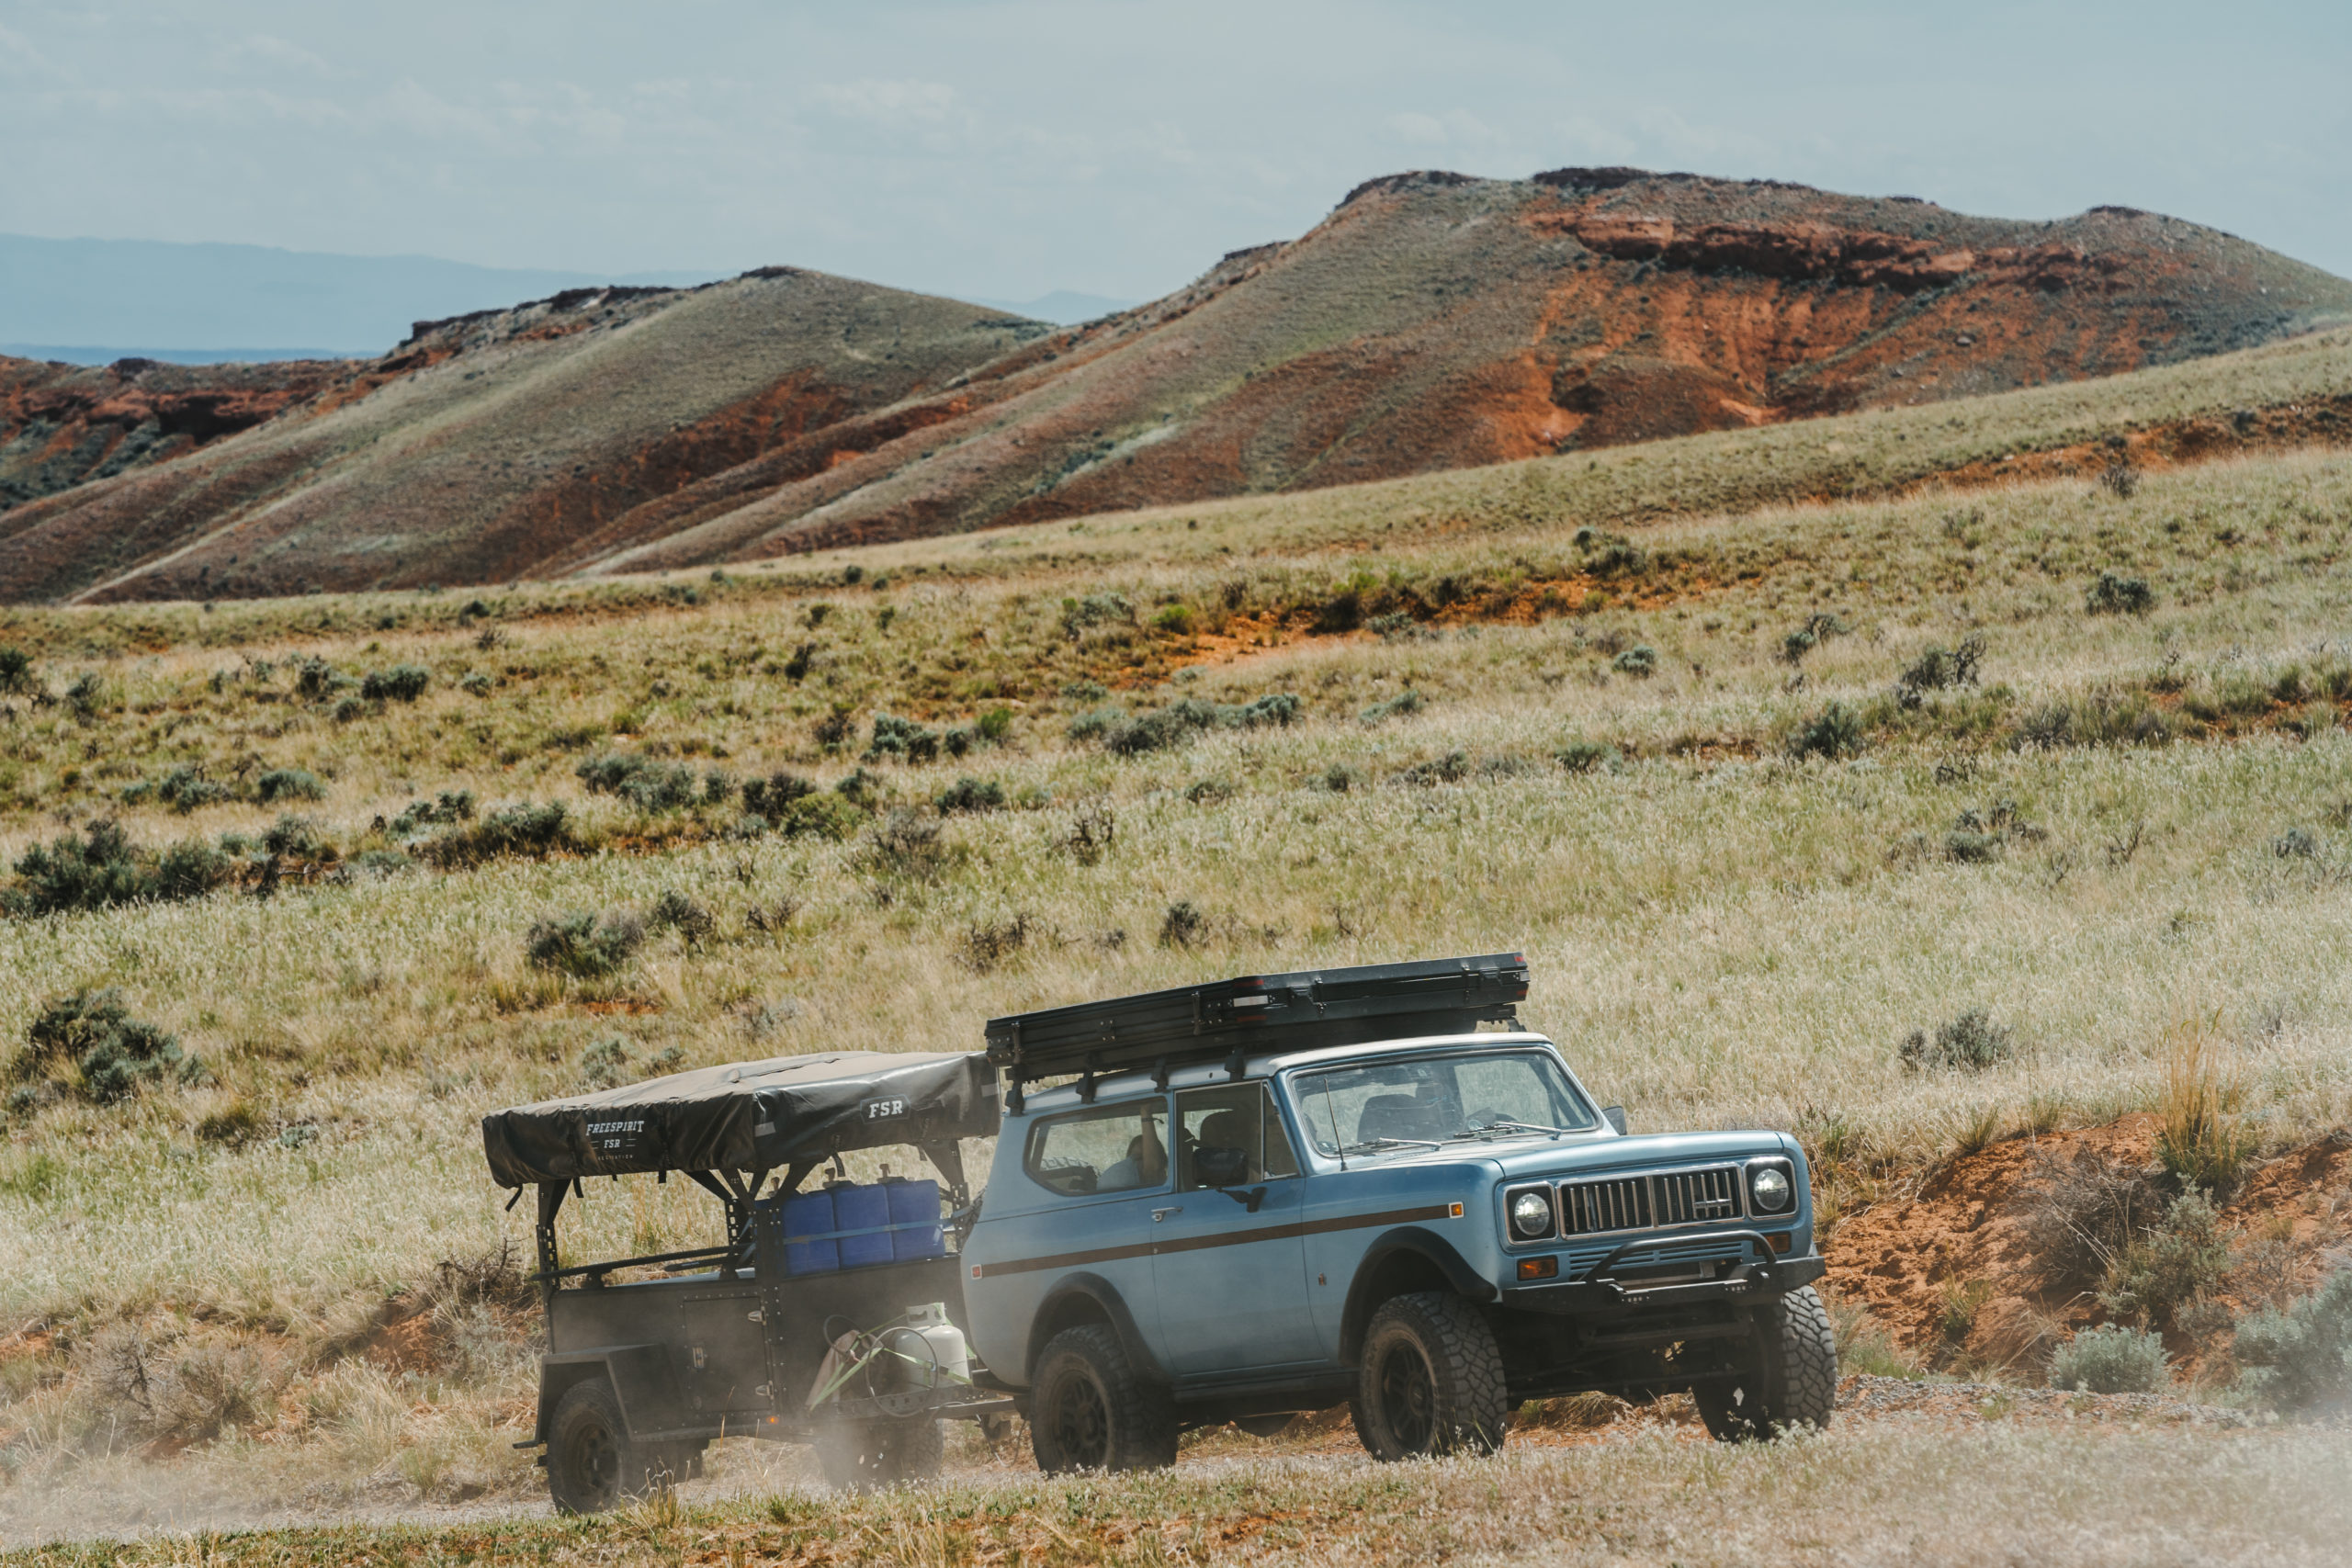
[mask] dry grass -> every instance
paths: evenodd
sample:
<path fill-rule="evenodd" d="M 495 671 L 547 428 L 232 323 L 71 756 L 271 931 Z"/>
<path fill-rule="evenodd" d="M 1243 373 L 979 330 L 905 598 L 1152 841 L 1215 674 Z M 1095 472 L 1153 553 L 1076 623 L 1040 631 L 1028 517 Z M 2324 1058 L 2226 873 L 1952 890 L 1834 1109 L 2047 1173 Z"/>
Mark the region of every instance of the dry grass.
<path fill-rule="evenodd" d="M 2176 1562 L 2312 1564 L 2336 1562 L 2352 1511 L 2341 1480 L 2348 1451 L 2341 1433 L 2295 1431 L 2222 1436 L 2168 1429 L 2095 1435 L 2003 1427 L 1997 1421 L 1968 1432 L 1883 1423 L 1797 1442 L 1726 1449 L 1653 1434 L 1564 1450 L 1509 1451 L 1500 1460 L 1377 1467 L 1365 1462 L 1261 1457 L 1154 1474 L 1065 1482 L 970 1480 L 862 1498 L 816 1498 L 788 1491 L 770 1501 L 655 1506 L 586 1520 L 514 1520 L 196 1535 L 119 1545 L 58 1546 L 8 1554 L 5 1561 L 53 1568 L 193 1563 L 226 1568 L 324 1562 L 810 1564 L 1122 1563 L 1679 1562 L 1688 1564 L 2030 1562 L 2065 1568 Z"/>
<path fill-rule="evenodd" d="M 1447 951 L 1527 950 L 1537 978 L 1527 1015 L 1639 1129 L 1763 1123 L 1796 1128 L 1852 1183 L 2007 1133 L 2179 1104 L 2184 1150 L 2287 1143 L 2352 1117 L 2352 735 L 2346 734 L 2352 457 L 2316 452 L 2148 475 L 2127 499 L 2087 480 L 1660 523 L 1642 531 L 1630 576 L 1544 513 L 1558 498 L 1520 468 L 1443 480 L 1496 508 L 1455 531 L 1363 492 L 1240 503 L 1191 531 L 1180 513 L 901 549 L 891 584 L 707 582 L 519 591 L 459 621 L 447 595 L 9 615 L 53 704 L 0 694 L 0 852 L 116 814 L 141 842 L 260 832 L 283 807 L 232 798 L 181 814 L 119 792 L 183 764 L 232 784 L 301 766 L 328 786 L 309 812 L 345 855 L 391 844 L 401 810 L 447 791 L 567 803 L 583 852 L 452 870 L 286 876 L 195 902 L 0 921 L 0 1041 L 12 1048 L 45 998 L 108 984 L 206 1064 L 207 1081 L 101 1107 L 69 1097 L 10 1111 L 0 1174 L 0 1452 L 28 1489 L 150 1474 L 158 1436 L 127 1433 L 105 1348 L 132 1330 L 190 1387 L 240 1368 L 259 1391 L 163 1475 L 219 1475 L 258 1500 L 500 1497 L 535 1479 L 508 1447 L 527 1410 L 529 1348 L 514 1321 L 455 1313 L 423 1333 L 437 1265 L 526 1235 L 480 1166 L 477 1118 L 500 1105 L 569 1090 L 614 1062 L 699 1064 L 783 1051 L 977 1045 L 978 1020 L 1020 1008 L 1223 973 Z M 868 775 L 853 838 L 750 833 L 734 804 L 652 812 L 583 787 L 578 763 L 607 748 L 741 777 Z M 1297 694 L 1298 719 L 1122 757 L 1067 732 L 1103 694 L 1140 705 Z M 715 1206 L 677 1183 L 592 1190 L 568 1244 L 601 1253 L 710 1240 Z M 649 935 L 611 974 L 579 978 L 527 961 L 533 923 L 569 910 L 647 919 Z M 925 764 L 857 760 L 879 712 L 959 726 L 1008 708 L 1001 741 Z M 409 662 L 431 671 L 425 694 L 335 716 L 291 672 L 307 654 L 356 675 Z M 2010 1033 L 2011 1052 L 1984 1068 L 1907 1066 L 1901 1043 L 1979 1008 Z M 1981 683 L 1898 699 L 1902 674 L 1972 635 L 1985 638 Z M 1860 757 L 1792 759 L 1790 739 L 1835 702 L 1857 716 Z M 2146 616 L 2086 615 L 2084 591 L 2102 570 L 2149 578 L 2157 602 Z M 1657 494 L 1747 450 L 1735 442 L 1611 456 L 1660 465 Z M 941 816 L 932 802 L 962 774 L 1001 786 L 1008 807 Z M 1254 557 L 1204 544 L 1251 515 L 1272 520 Z M 1317 633 L 1346 594 L 1386 629 Z M 1819 615 L 1845 627 L 1789 663 L 1787 636 Z M 1200 916 L 1186 947 L 1155 941 L 1180 902 Z M 1114 593 L 1133 610 L 1090 621 L 1064 602 Z M 828 750 L 818 728 L 841 709 L 854 734 Z M 709 917 L 662 926 L 665 894 Z M 1646 676 L 1618 662 L 1636 645 L 1659 655 Z"/>

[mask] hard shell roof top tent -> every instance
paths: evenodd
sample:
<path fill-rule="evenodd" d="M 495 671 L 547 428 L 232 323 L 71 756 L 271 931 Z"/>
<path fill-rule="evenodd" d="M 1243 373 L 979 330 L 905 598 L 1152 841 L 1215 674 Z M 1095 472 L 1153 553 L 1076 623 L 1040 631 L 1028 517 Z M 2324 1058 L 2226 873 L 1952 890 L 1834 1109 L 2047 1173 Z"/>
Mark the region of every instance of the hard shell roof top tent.
<path fill-rule="evenodd" d="M 567 1274 L 592 1276 L 629 1265 L 705 1264 L 732 1272 L 746 1252 L 752 1202 L 773 1171 L 786 1172 L 776 1191 L 790 1191 L 839 1153 L 911 1144 L 938 1168 L 959 1204 L 968 1199 L 958 1139 L 993 1134 L 999 1121 L 994 1069 L 981 1054 L 836 1053 L 785 1057 L 693 1070 L 616 1089 L 501 1111 L 482 1119 L 483 1146 L 493 1178 L 501 1186 L 538 1188 L 538 1280 L 550 1290 Z M 681 1171 L 728 1203 L 729 1246 L 559 1269 L 552 1227 L 566 1193 L 587 1177 Z"/>
<path fill-rule="evenodd" d="M 1528 964 L 1523 953 L 1498 954 L 1245 976 L 995 1019 L 986 1025 L 987 1059 L 1007 1072 L 1007 1110 L 1021 1113 L 1024 1085 L 1049 1077 L 1078 1075 L 1080 1099 L 1091 1101 L 1096 1077 L 1122 1072 L 1151 1070 L 1163 1088 L 1171 1066 L 1223 1059 L 1236 1078 L 1251 1053 L 1355 1044 L 1417 1034 L 1468 1033 L 1481 1021 L 1516 1022 L 1516 1008 L 1528 993 Z"/>

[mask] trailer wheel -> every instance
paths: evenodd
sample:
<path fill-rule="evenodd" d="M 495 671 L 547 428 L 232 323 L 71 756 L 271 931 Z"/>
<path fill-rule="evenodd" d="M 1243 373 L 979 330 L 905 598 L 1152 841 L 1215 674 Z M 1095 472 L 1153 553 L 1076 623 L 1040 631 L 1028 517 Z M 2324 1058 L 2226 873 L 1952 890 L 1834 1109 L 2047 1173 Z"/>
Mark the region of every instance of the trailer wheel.
<path fill-rule="evenodd" d="M 820 1466 L 827 1480 L 836 1490 L 862 1493 L 901 1483 L 923 1482 L 935 1478 L 944 1461 L 944 1443 L 943 1423 L 933 1418 L 841 1423 L 820 1437 L 817 1446 Z"/>
<path fill-rule="evenodd" d="M 546 1466 L 551 1497 L 560 1514 L 589 1514 L 607 1510 L 628 1499 L 668 1487 L 677 1476 L 668 1455 L 630 1442 L 612 1385 L 600 1376 L 575 1383 L 560 1399 L 552 1416 Z"/>
<path fill-rule="evenodd" d="M 1177 1412 L 1168 1393 L 1143 1379 L 1135 1370 L 1114 1331 L 1105 1324 L 1086 1324 L 1063 1331 L 1048 1342 L 1037 1363 L 1031 1398 L 1030 1423 L 1033 1449 L 1038 1467 L 1048 1474 L 1093 1470 L 1112 1472 L 1168 1467 L 1175 1462 L 1178 1434 Z"/>
<path fill-rule="evenodd" d="M 1719 1441 L 1737 1441 L 1767 1437 L 1797 1427 L 1826 1428 L 1834 1414 L 1838 1363 L 1834 1333 L 1818 1293 L 1809 1285 L 1786 1296 L 1777 1311 L 1758 1313 L 1756 1322 L 1756 1367 L 1748 1374 L 1701 1383 L 1693 1388 L 1694 1400 L 1710 1434 Z"/>
<path fill-rule="evenodd" d="M 1430 1291 L 1395 1297 L 1376 1309 L 1364 1334 L 1351 1412 L 1358 1435 L 1367 1451 L 1382 1461 L 1457 1453 L 1490 1454 L 1503 1446 L 1510 1410 L 1502 1354 L 1490 1326 L 1472 1303 L 1450 1292 Z"/>

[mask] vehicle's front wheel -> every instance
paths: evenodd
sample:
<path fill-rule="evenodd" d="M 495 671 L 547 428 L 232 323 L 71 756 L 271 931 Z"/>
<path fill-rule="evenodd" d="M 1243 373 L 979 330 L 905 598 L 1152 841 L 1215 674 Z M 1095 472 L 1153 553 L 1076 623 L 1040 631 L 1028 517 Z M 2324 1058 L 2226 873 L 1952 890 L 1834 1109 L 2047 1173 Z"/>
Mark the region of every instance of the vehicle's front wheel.
<path fill-rule="evenodd" d="M 942 1423 L 933 1417 L 865 1422 L 845 1422 L 820 1436 L 817 1445 L 820 1463 L 829 1483 L 840 1491 L 863 1492 L 898 1483 L 927 1481 L 935 1478 L 943 1463 L 944 1442 Z"/>
<path fill-rule="evenodd" d="M 1359 1439 L 1374 1458 L 1385 1461 L 1463 1452 L 1488 1454 L 1501 1448 L 1508 1428 L 1509 1404 L 1503 1358 L 1489 1324 L 1472 1303 L 1449 1292 L 1436 1292 L 1394 1297 L 1376 1310 L 1364 1335 L 1351 1410 Z"/>
<path fill-rule="evenodd" d="M 1050 1474 L 1087 1470 L 1121 1471 L 1166 1467 L 1175 1463 L 1178 1434 L 1177 1412 L 1167 1391 L 1148 1382 L 1135 1370 L 1114 1331 L 1105 1325 L 1089 1324 L 1063 1331 L 1047 1343 L 1035 1371 L 1029 1409 L 1033 1449 L 1039 1469 Z"/>
<path fill-rule="evenodd" d="M 1756 1321 L 1754 1367 L 1747 1374 L 1698 1384 L 1693 1391 L 1695 1403 L 1711 1435 L 1719 1441 L 1738 1441 L 1768 1437 L 1797 1427 L 1826 1428 L 1834 1413 L 1838 1371 L 1835 1336 L 1817 1292 L 1808 1285 L 1784 1297 L 1777 1311 L 1759 1312 Z"/>
<path fill-rule="evenodd" d="M 560 1514 L 587 1514 L 604 1511 L 628 1500 L 668 1486 L 675 1477 L 668 1456 L 647 1450 L 628 1439 L 616 1396 L 608 1382 L 597 1377 L 573 1385 L 560 1399 L 552 1416 L 546 1466 L 550 1495 Z"/>

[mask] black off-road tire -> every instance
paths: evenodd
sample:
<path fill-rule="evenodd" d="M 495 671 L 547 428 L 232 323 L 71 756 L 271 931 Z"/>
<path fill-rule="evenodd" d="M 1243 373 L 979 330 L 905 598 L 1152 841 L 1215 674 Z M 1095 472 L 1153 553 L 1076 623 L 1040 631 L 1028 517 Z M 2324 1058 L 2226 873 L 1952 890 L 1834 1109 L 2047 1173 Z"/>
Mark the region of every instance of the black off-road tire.
<path fill-rule="evenodd" d="M 1818 1293 L 1809 1285 L 1784 1297 L 1778 1310 L 1758 1313 L 1756 1326 L 1756 1368 L 1747 1375 L 1699 1384 L 1693 1389 L 1694 1400 L 1710 1434 L 1719 1441 L 1752 1440 L 1796 1429 L 1827 1427 L 1834 1414 L 1838 1372 L 1835 1335 Z"/>
<path fill-rule="evenodd" d="M 600 1377 L 575 1383 L 560 1400 L 551 1419 L 546 1467 L 550 1495 L 559 1514 L 589 1514 L 601 1512 L 668 1486 L 683 1471 L 665 1450 L 652 1450 L 630 1441 L 612 1384 Z"/>
<path fill-rule="evenodd" d="M 1490 1454 L 1500 1449 L 1507 1435 L 1510 1409 L 1503 1358 L 1489 1324 L 1472 1303 L 1448 1292 L 1405 1294 L 1385 1302 L 1374 1312 L 1364 1335 L 1351 1408 L 1360 1442 L 1376 1459 L 1384 1461 L 1460 1453 Z"/>
<path fill-rule="evenodd" d="M 1109 1472 L 1164 1468 L 1175 1463 L 1178 1443 L 1178 1416 L 1168 1390 L 1144 1378 L 1132 1365 L 1115 1332 L 1106 1324 L 1087 1324 L 1063 1331 L 1047 1343 L 1034 1371 L 1028 1411 L 1033 1450 L 1040 1470 L 1050 1474 L 1093 1470 Z"/>
<path fill-rule="evenodd" d="M 895 1484 L 925 1482 L 936 1477 L 944 1462 L 944 1442 L 943 1424 L 935 1418 L 842 1423 L 821 1436 L 817 1445 L 820 1466 L 830 1484 L 841 1491 L 863 1493 Z"/>

